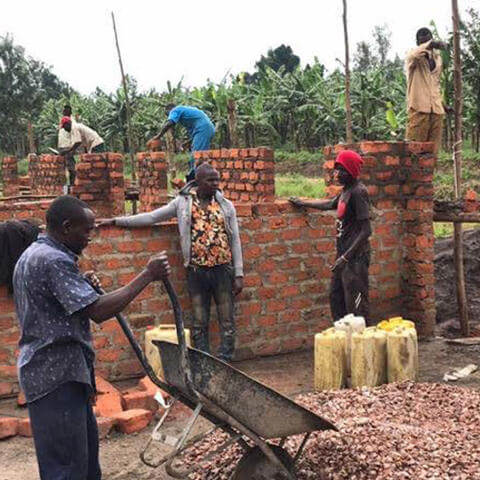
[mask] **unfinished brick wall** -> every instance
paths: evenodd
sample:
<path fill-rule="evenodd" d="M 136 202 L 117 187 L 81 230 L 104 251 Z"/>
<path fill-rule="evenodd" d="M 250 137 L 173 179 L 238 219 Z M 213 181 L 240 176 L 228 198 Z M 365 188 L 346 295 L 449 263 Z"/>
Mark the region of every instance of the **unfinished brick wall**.
<path fill-rule="evenodd" d="M 19 189 L 19 181 L 17 159 L 15 156 L 5 156 L 2 160 L 1 166 L 2 170 L 3 188 L 3 196 L 6 197 L 18 195 Z"/>
<path fill-rule="evenodd" d="M 341 150 L 348 148 L 355 150 L 364 158 L 362 180 L 367 186 L 373 207 L 372 260 L 370 270 L 370 297 L 373 318 L 379 319 L 399 314 L 415 322 L 421 335 L 432 335 L 435 322 L 435 314 L 433 252 L 433 172 L 436 161 L 433 151 L 433 144 L 413 142 L 363 142 L 353 145 L 340 145 L 325 148 L 325 161 L 324 165 L 328 196 L 333 196 L 339 192 L 339 188 L 333 184 L 333 172 L 335 155 Z"/>
<path fill-rule="evenodd" d="M 264 147 L 259 148 L 231 149 L 223 149 L 195 152 L 194 157 L 197 164 L 207 161 L 219 171 L 221 179 L 221 188 L 227 198 L 233 201 L 248 202 L 270 202 L 274 200 L 275 194 L 275 180 L 274 153 L 272 149 Z"/>
<path fill-rule="evenodd" d="M 38 220 L 43 224 L 45 221 L 45 216 L 46 212 L 49 207 L 52 200 L 44 199 L 45 200 L 25 201 L 14 200 L 12 201 L 8 201 L 0 200 L 0 222 L 12 219 L 19 219 L 24 220 L 29 219 L 34 220 Z"/>
<path fill-rule="evenodd" d="M 165 152 L 142 152 L 137 154 L 137 168 L 139 191 L 140 211 L 151 211 L 167 203 L 168 202 L 167 191 L 168 187 L 167 182 L 167 165 Z"/>
<path fill-rule="evenodd" d="M 330 324 L 329 299 L 330 269 L 335 253 L 335 214 L 310 210 L 306 212 L 293 208 L 287 201 L 252 203 L 236 203 L 243 246 L 245 266 L 245 288 L 236 303 L 237 337 L 237 359 L 280 353 L 311 347 L 314 334 Z M 363 181 L 368 187 L 376 212 L 373 220 L 372 261 L 370 272 L 372 319 L 378 321 L 390 315 L 401 315 L 416 322 L 422 336 L 431 334 L 435 319 L 433 280 L 432 177 L 435 160 L 429 144 L 365 142 L 351 146 L 365 158 Z M 172 221 L 155 227 L 138 229 L 102 228 L 85 253 L 81 266 L 98 271 L 106 289 L 111 290 L 129 281 L 145 266 L 151 255 L 166 248 L 173 268 L 172 279 L 186 314 L 186 325 L 190 325 L 191 313 L 176 222 Z M 128 378 L 143 373 L 115 320 L 111 320 L 95 328 L 94 339 L 99 371 L 110 379 Z M 147 288 L 129 308 L 127 312 L 137 337 L 142 344 L 146 325 L 174 322 L 171 308 L 162 286 L 158 283 Z M 15 354 L 18 331 L 11 301 L 3 297 L 0 301 L 0 354 L 0 394 L 16 390 Z M 334 193 L 331 177 L 335 153 L 346 146 L 327 147 L 325 168 L 329 194 Z M 218 344 L 218 326 L 212 310 L 212 338 L 214 346 Z"/>
<path fill-rule="evenodd" d="M 31 193 L 35 195 L 61 195 L 63 192 L 63 188 L 66 183 L 65 161 L 62 156 L 49 154 L 45 155 L 29 154 L 28 159 L 29 164 L 28 168 L 30 183 Z"/>
<path fill-rule="evenodd" d="M 109 153 L 86 154 L 80 155 L 79 161 L 76 165 L 76 169 L 77 175 L 75 180 L 75 184 L 72 190 L 72 194 L 88 203 L 91 208 L 95 211 L 98 217 L 109 217 L 124 214 L 125 210 L 124 180 L 123 169 L 123 154 L 107 152 Z"/>

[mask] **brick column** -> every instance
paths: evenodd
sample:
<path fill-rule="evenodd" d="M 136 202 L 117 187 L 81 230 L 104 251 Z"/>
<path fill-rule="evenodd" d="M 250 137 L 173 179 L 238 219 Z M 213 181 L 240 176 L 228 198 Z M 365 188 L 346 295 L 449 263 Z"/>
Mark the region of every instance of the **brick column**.
<path fill-rule="evenodd" d="M 273 202 L 275 197 L 275 180 L 274 153 L 272 149 L 264 147 L 259 148 L 233 149 L 227 149 L 203 151 L 194 154 L 197 164 L 207 161 L 220 172 L 221 180 L 221 188 L 225 196 L 232 201 L 251 202 Z"/>
<path fill-rule="evenodd" d="M 7 156 L 2 158 L 2 167 L 3 189 L 3 195 L 5 197 L 18 195 L 19 191 L 19 182 L 18 171 L 17 158 L 14 156 Z"/>
<path fill-rule="evenodd" d="M 80 160 L 76 166 L 76 170 L 77 174 L 72 193 L 89 204 L 98 217 L 107 217 L 124 214 L 125 210 L 124 203 L 124 191 L 123 158 L 121 154 L 108 152 L 110 153 L 88 154 L 80 155 Z"/>
<path fill-rule="evenodd" d="M 370 269 L 370 298 L 372 319 L 376 321 L 394 315 L 401 315 L 415 322 L 420 333 L 427 336 L 432 334 L 435 322 L 435 307 L 433 261 L 433 172 L 435 161 L 433 153 L 433 144 L 412 142 L 373 142 L 369 141 L 350 145 L 340 145 L 326 147 L 324 151 L 325 157 L 324 169 L 328 195 L 333 196 L 342 189 L 333 182 L 334 160 L 338 152 L 345 149 L 355 150 L 363 157 L 364 163 L 361 180 L 367 186 L 372 206 L 372 257 Z"/>
<path fill-rule="evenodd" d="M 66 183 L 65 162 L 64 157 L 57 155 L 44 155 L 28 154 L 29 168 L 29 173 L 31 193 L 35 195 L 61 195 L 63 192 L 63 188 Z"/>
<path fill-rule="evenodd" d="M 167 165 L 165 152 L 142 152 L 137 154 L 137 168 L 139 187 L 139 196 L 141 211 L 150 211 L 168 203 L 167 190 Z"/>

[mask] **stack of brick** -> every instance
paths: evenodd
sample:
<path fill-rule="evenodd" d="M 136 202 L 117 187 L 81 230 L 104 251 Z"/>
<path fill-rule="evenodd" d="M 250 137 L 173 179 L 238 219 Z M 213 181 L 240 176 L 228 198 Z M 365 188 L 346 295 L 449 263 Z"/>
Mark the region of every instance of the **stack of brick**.
<path fill-rule="evenodd" d="M 16 156 L 7 156 L 2 158 L 2 165 L 3 195 L 5 197 L 13 196 L 18 195 L 19 191 L 19 182 L 17 160 Z"/>
<path fill-rule="evenodd" d="M 363 157 L 364 162 L 362 180 L 367 186 L 373 208 L 372 262 L 370 267 L 372 316 L 377 319 L 399 314 L 416 322 L 418 330 L 424 335 L 432 335 L 435 319 L 433 257 L 433 171 L 436 161 L 433 151 L 433 144 L 412 142 L 377 142 L 367 141 L 352 145 L 340 145 L 324 148 L 325 161 L 324 166 L 328 196 L 339 194 L 341 187 L 334 185 L 333 178 L 334 158 L 339 151 L 348 148 L 355 150 Z"/>
<path fill-rule="evenodd" d="M 168 202 L 167 191 L 168 187 L 167 182 L 167 165 L 165 152 L 141 152 L 137 154 L 137 167 L 139 187 L 139 198 L 141 211 L 151 211 L 167 203 Z"/>
<path fill-rule="evenodd" d="M 214 150 L 195 152 L 194 156 L 197 165 L 207 161 L 220 172 L 221 188 L 226 197 L 232 201 L 249 202 L 270 202 L 274 200 L 275 194 L 275 170 L 273 149 L 260 147 L 259 148 L 231 149 Z"/>
<path fill-rule="evenodd" d="M 44 155 L 28 154 L 29 165 L 28 169 L 29 173 L 31 193 L 35 195 L 61 195 L 63 192 L 63 188 L 66 183 L 65 162 L 64 157 L 57 155 Z"/>
<path fill-rule="evenodd" d="M 123 158 L 121 154 L 108 152 L 110 153 L 88 154 L 81 155 L 76 167 L 77 176 L 72 190 L 72 194 L 85 201 L 96 213 L 97 217 L 109 217 L 123 214 L 125 210 L 124 205 L 124 191 Z"/>
<path fill-rule="evenodd" d="M 104 439 L 115 427 L 120 433 L 130 434 L 138 432 L 147 427 L 159 408 L 159 404 L 154 398 L 159 389 L 146 377 L 141 379 L 136 388 L 122 392 L 100 376 L 96 376 L 97 395 L 94 410 L 97 419 L 99 438 Z M 0 440 L 18 435 L 28 437 L 33 435 L 29 418 L 5 417 L 0 417 Z M 185 418 L 185 409 L 174 408 L 169 416 L 169 420 L 181 418 Z M 20 392 L 17 403 L 21 408 L 26 406 L 24 395 Z M 169 395 L 162 391 L 163 398 L 168 401 Z"/>

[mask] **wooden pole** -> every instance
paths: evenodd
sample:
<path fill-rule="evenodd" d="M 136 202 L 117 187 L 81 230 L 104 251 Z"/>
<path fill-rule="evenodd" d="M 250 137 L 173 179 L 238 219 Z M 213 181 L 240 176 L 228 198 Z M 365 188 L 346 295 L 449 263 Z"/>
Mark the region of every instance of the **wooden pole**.
<path fill-rule="evenodd" d="M 454 96 L 455 126 L 453 154 L 455 196 L 456 200 L 461 200 L 462 156 L 462 119 L 463 109 L 462 86 L 461 56 L 460 45 L 460 20 L 457 0 L 452 0 L 452 6 L 454 61 Z M 463 228 L 461 223 L 454 223 L 454 260 L 456 275 L 456 282 L 457 298 L 462 334 L 464 336 L 468 336 L 470 331 L 468 313 L 468 307 L 466 293 L 463 248 L 463 237 L 462 232 Z"/>
<path fill-rule="evenodd" d="M 352 124 L 351 97 L 350 99 L 350 77 L 349 54 L 348 25 L 347 22 L 347 0 L 343 0 L 343 22 L 344 30 L 345 52 L 345 96 L 346 118 L 346 140 L 348 144 L 353 143 Z"/>
<path fill-rule="evenodd" d="M 131 163 L 132 173 L 132 181 L 136 182 L 136 177 L 135 160 L 134 153 L 133 138 L 131 126 L 131 109 L 129 99 L 128 91 L 127 82 L 123 67 L 116 26 L 115 17 L 113 12 L 111 12 L 114 33 L 116 46 L 120 68 L 122 78 L 122 82 L 125 96 L 126 107 L 127 125 L 127 133 L 129 152 L 130 159 Z M 133 209 L 133 213 L 136 213 L 136 201 L 132 201 Z"/>

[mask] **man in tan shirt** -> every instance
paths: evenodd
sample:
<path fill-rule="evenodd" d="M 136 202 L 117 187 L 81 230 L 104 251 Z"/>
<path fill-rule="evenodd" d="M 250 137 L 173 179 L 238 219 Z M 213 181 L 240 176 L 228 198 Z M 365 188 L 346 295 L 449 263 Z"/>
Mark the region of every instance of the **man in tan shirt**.
<path fill-rule="evenodd" d="M 411 141 L 434 142 L 436 151 L 440 149 L 442 137 L 443 121 L 445 110 L 442 100 L 440 85 L 440 79 L 442 71 L 442 57 L 436 50 L 448 48 L 445 43 L 433 40 L 432 32 L 426 28 L 422 28 L 416 33 L 417 46 L 408 53 L 405 64 L 407 79 L 407 97 L 408 119 L 406 139 Z"/>
<path fill-rule="evenodd" d="M 73 122 L 70 117 L 64 116 L 61 121 L 61 125 L 58 140 L 58 145 L 60 153 L 63 154 L 74 153 L 80 146 L 84 147 L 87 153 L 97 153 L 105 151 L 104 148 L 104 141 L 97 132 L 83 124 L 78 122 Z"/>

